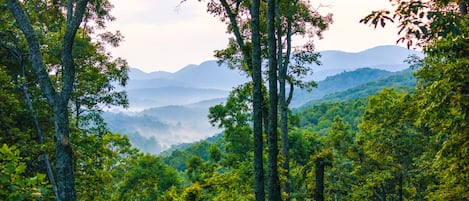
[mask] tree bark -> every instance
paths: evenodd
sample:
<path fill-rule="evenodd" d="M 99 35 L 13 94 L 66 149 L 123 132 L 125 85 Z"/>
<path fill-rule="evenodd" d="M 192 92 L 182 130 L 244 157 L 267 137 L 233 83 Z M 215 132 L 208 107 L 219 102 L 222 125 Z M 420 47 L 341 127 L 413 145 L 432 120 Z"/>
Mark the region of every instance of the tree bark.
<path fill-rule="evenodd" d="M 399 201 L 403 201 L 404 200 L 403 197 L 403 183 L 404 181 L 402 173 L 399 177 L 399 186 L 398 193 Z"/>
<path fill-rule="evenodd" d="M 288 128 L 288 106 L 291 100 L 292 95 L 293 91 L 293 84 L 289 85 L 291 86 L 289 94 L 287 99 L 286 89 L 287 73 L 291 51 L 292 17 L 288 12 L 287 16 L 286 49 L 285 58 L 283 54 L 282 31 L 282 25 L 280 22 L 280 1 L 276 6 L 277 34 L 278 54 L 279 80 L 280 90 L 279 94 L 280 112 L 281 114 L 280 119 L 280 126 L 282 145 L 282 154 L 284 158 L 284 163 L 281 165 L 284 170 L 284 176 L 286 180 L 282 188 L 282 191 L 287 194 L 286 201 L 290 200 L 290 194 L 291 190 L 290 183 L 290 169 L 289 164 L 290 160 L 289 151 Z M 288 1 L 288 5 L 290 6 L 291 1 Z"/>
<path fill-rule="evenodd" d="M 59 199 L 63 201 L 72 201 L 76 200 L 75 182 L 74 177 L 73 164 L 72 151 L 69 134 L 70 133 L 69 124 L 69 120 L 68 105 L 65 101 L 59 104 L 53 106 L 55 132 L 56 134 L 55 144 L 56 160 L 57 184 L 59 191 Z"/>
<path fill-rule="evenodd" d="M 316 178 L 316 187 L 315 200 L 318 201 L 324 201 L 324 171 L 325 167 L 324 160 L 321 158 L 317 158 L 316 161 L 316 166 L 315 170 Z"/>
<path fill-rule="evenodd" d="M 269 69 L 269 119 L 268 142 L 268 188 L 269 200 L 274 201 L 281 201 L 281 191 L 279 182 L 278 167 L 278 148 L 277 119 L 278 109 L 277 70 L 277 50 L 276 46 L 275 25 L 275 0 L 268 0 L 267 21 L 268 45 Z"/>
<path fill-rule="evenodd" d="M 263 132 L 262 123 L 263 119 L 262 112 L 263 105 L 262 82 L 262 78 L 261 67 L 262 63 L 261 54 L 260 29 L 260 21 L 259 17 L 260 7 L 260 0 L 253 0 L 251 7 L 252 29 L 251 27 L 252 41 L 252 78 L 254 86 L 253 93 L 253 121 L 254 143 L 254 164 L 255 186 L 255 195 L 257 201 L 265 201 L 264 175 L 263 160 Z"/>

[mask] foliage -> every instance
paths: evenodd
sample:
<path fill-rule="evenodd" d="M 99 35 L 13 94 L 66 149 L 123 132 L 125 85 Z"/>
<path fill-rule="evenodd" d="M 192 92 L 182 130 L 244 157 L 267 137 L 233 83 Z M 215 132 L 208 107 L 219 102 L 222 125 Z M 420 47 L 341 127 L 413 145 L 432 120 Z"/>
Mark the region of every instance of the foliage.
<path fill-rule="evenodd" d="M 306 108 L 297 112 L 300 118 L 300 126 L 305 127 L 307 126 L 310 131 L 318 132 L 321 136 L 329 134 L 327 133 L 332 124 L 335 117 L 337 116 L 341 117 L 344 121 L 349 123 L 353 130 L 357 130 L 358 123 L 361 123 L 362 116 L 366 108 L 367 99 L 355 99 L 357 100 L 338 102 L 325 102 L 314 106 L 310 108 Z"/>
<path fill-rule="evenodd" d="M 399 30 L 398 34 L 403 35 L 396 42 L 405 42 L 408 47 L 416 45 L 419 46 L 425 46 L 430 42 L 449 35 L 458 35 L 465 32 L 461 27 L 460 21 L 467 13 L 469 3 L 464 0 L 433 0 L 429 1 L 417 0 L 391 0 L 395 11 L 385 10 L 374 11 L 359 22 L 372 25 L 376 28 L 378 26 L 384 27 L 387 22 L 397 22 Z"/>
<path fill-rule="evenodd" d="M 48 189 L 46 178 L 44 174 L 37 174 L 32 177 L 28 177 L 24 176 L 27 167 L 26 163 L 28 159 L 20 156 L 20 151 L 14 146 L 10 146 L 3 144 L 0 148 L 0 199 L 3 200 L 13 201 L 14 200 L 39 200 L 48 199 L 50 193 Z"/>
<path fill-rule="evenodd" d="M 118 200 L 155 200 L 163 194 L 166 190 L 170 190 L 172 186 L 178 187 L 180 183 L 177 172 L 173 169 L 165 165 L 158 157 L 147 154 L 143 155 L 139 155 L 131 159 L 127 165 L 120 168 L 118 176 L 122 178 L 118 184 L 117 182 Z"/>
<path fill-rule="evenodd" d="M 82 131 L 82 132 L 73 134 L 76 138 L 72 139 L 77 142 L 77 145 L 74 154 L 76 156 L 74 163 L 75 175 L 77 179 L 77 195 L 80 200 L 108 200 L 114 197 L 114 191 L 117 183 L 123 179 L 122 175 L 118 174 L 120 169 L 130 164 L 132 159 L 138 156 L 138 150 L 132 148 L 129 139 L 119 134 L 110 133 L 90 134 Z M 89 187 L 93 185 L 93 189 Z"/>
<path fill-rule="evenodd" d="M 418 103 L 422 110 L 419 116 L 418 123 L 423 126 L 430 128 L 435 144 L 442 145 L 435 156 L 434 171 L 438 173 L 438 177 L 441 181 L 441 185 L 434 186 L 435 191 L 429 195 L 429 198 L 437 200 L 465 200 L 469 199 L 468 188 L 469 185 L 468 180 L 469 160 L 465 157 L 468 153 L 469 147 L 468 143 L 469 139 L 469 81 L 469 72 L 467 66 L 469 64 L 467 47 L 469 48 L 468 43 L 469 21 L 466 17 L 459 28 L 462 32 L 461 34 L 449 34 L 445 37 L 426 47 L 425 51 L 428 55 L 424 60 L 424 66 L 417 72 L 418 82 L 417 90 L 420 100 Z"/>

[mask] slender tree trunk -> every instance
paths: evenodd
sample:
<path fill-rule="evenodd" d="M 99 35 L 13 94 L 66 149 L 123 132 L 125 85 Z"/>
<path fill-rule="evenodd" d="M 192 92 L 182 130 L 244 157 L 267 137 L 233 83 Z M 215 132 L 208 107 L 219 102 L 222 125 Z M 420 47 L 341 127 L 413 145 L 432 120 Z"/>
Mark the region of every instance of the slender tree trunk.
<path fill-rule="evenodd" d="M 42 130 L 39 123 L 36 113 L 34 112 L 34 108 L 28 92 L 28 90 L 25 81 L 23 81 L 22 86 L 22 90 L 25 97 L 26 103 L 32 117 L 34 126 L 35 126 L 38 139 L 40 144 L 43 145 L 44 143 L 44 139 L 42 134 Z M 49 159 L 48 153 L 41 148 L 41 152 L 43 152 L 44 162 L 45 167 L 47 176 L 52 187 L 53 192 L 56 198 L 57 200 L 58 198 L 58 192 L 57 185 L 55 181 L 55 177 L 54 177 Z M 21 73 L 23 78 L 26 79 L 25 74 L 24 66 L 23 62 L 20 62 Z"/>
<path fill-rule="evenodd" d="M 281 193 L 279 181 L 278 168 L 278 160 L 277 160 L 279 151 L 278 149 L 277 118 L 278 110 L 277 67 L 277 50 L 276 46 L 275 25 L 275 0 L 269 0 L 268 3 L 267 18 L 268 46 L 269 68 L 269 119 L 268 142 L 268 186 L 269 200 L 274 201 L 281 201 Z"/>
<path fill-rule="evenodd" d="M 288 201 L 290 200 L 291 185 L 290 187 L 290 165 L 289 167 L 290 160 L 289 151 L 288 128 L 288 106 L 291 100 L 293 89 L 293 85 L 291 85 L 289 96 L 287 99 L 286 89 L 287 73 L 289 64 L 289 60 L 291 51 L 291 35 L 292 17 L 288 12 L 287 14 L 286 49 L 285 58 L 283 54 L 282 31 L 282 27 L 280 15 L 280 1 L 278 1 L 276 7 L 277 45 L 278 53 L 279 81 L 280 89 L 279 98 L 281 118 L 280 122 L 281 126 L 280 127 L 282 143 L 282 154 L 284 158 L 284 163 L 281 165 L 284 170 L 284 176 L 286 180 L 281 190 L 288 195 L 286 199 Z M 288 0 L 288 7 L 292 3 Z"/>
<path fill-rule="evenodd" d="M 403 176 L 402 173 L 399 177 L 399 187 L 398 191 L 399 201 L 403 201 L 404 200 L 403 197 Z"/>
<path fill-rule="evenodd" d="M 317 160 L 316 158 L 316 166 L 315 170 L 316 178 L 316 187 L 315 200 L 318 201 L 324 201 L 324 172 L 325 166 L 324 161 L 322 158 L 318 158 Z"/>
<path fill-rule="evenodd" d="M 23 79 L 21 82 L 21 89 L 25 97 L 25 102 L 31 115 L 33 122 L 34 127 L 35 127 L 38 140 L 41 145 L 44 144 L 44 139 L 42 133 L 42 131 L 30 97 L 26 83 L 25 66 L 23 57 L 20 49 L 16 47 L 12 47 L 0 42 L 0 46 L 5 48 L 17 61 L 20 69 L 20 75 Z M 47 153 L 41 147 L 41 151 L 44 158 L 44 164 L 49 181 L 52 187 L 53 192 L 56 198 L 58 198 L 58 193 L 57 186 L 55 180 L 50 163 L 50 161 Z"/>
<path fill-rule="evenodd" d="M 384 184 L 381 185 L 383 194 L 382 196 L 382 200 L 385 201 L 387 200 L 387 195 L 386 190 Z"/>
<path fill-rule="evenodd" d="M 260 28 L 260 0 L 253 0 L 250 9 L 252 21 L 251 33 L 252 35 L 252 48 L 250 49 L 246 46 L 244 40 L 241 35 L 235 15 L 237 10 L 233 11 L 230 7 L 226 0 L 220 0 L 221 3 L 229 19 L 237 42 L 243 55 L 243 62 L 248 66 L 248 70 L 252 72 L 252 80 L 254 85 L 253 94 L 253 122 L 254 144 L 254 170 L 255 184 L 254 188 L 257 201 L 265 201 L 265 196 L 263 158 L 263 137 L 262 133 L 263 109 L 262 78 L 261 71 L 262 60 L 261 57 Z"/>
<path fill-rule="evenodd" d="M 253 0 L 251 7 L 252 29 L 251 27 L 252 37 L 252 78 L 254 86 L 253 93 L 253 121 L 254 143 L 254 164 L 255 186 L 255 196 L 257 201 L 264 201 L 265 199 L 264 174 L 263 161 L 263 130 L 262 125 L 263 117 L 262 113 L 263 107 L 262 80 L 261 68 L 262 63 L 261 54 L 260 29 L 260 21 L 259 17 L 260 7 L 260 0 Z"/>
<path fill-rule="evenodd" d="M 275 13 L 277 36 L 277 57 L 278 61 L 277 64 L 279 73 L 278 77 L 279 83 L 279 94 L 280 118 L 281 145 L 281 152 L 284 160 L 282 164 L 283 171 L 284 171 L 283 175 L 285 178 L 285 182 L 282 187 L 282 191 L 287 195 L 287 200 L 289 200 L 290 189 L 289 174 L 290 169 L 289 167 L 289 163 L 288 132 L 288 106 L 286 100 L 286 83 L 287 69 L 283 67 L 288 67 L 288 64 L 284 63 L 283 56 L 282 33 L 282 28 L 280 14 L 280 3 L 278 0 L 275 9 Z"/>

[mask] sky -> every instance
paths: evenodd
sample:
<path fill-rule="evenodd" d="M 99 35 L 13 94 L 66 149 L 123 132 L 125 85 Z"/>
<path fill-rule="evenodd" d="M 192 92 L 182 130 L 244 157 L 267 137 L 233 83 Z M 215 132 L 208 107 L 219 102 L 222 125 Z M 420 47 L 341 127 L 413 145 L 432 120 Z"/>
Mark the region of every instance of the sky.
<path fill-rule="evenodd" d="M 208 0 L 199 1 L 195 0 L 187 0 L 184 4 L 179 4 L 180 0 L 110 0 L 115 5 L 112 14 L 118 19 L 108 24 L 108 30 L 114 31 L 119 29 L 125 38 L 118 48 L 107 48 L 114 57 L 121 57 L 127 60 L 131 67 L 138 68 L 146 72 L 163 71 L 174 72 L 190 64 L 199 64 L 207 60 L 214 60 L 213 51 L 226 47 L 229 36 L 226 32 L 226 25 L 206 12 L 206 4 Z M 372 11 L 391 7 L 388 0 L 310 0 L 311 4 L 316 8 L 320 7 L 318 11 L 323 14 L 332 13 L 334 22 L 327 31 L 323 33 L 324 38 L 320 40 L 315 40 L 316 50 L 340 50 L 350 52 L 357 52 L 380 45 L 394 45 L 398 37 L 397 30 L 394 25 L 376 29 L 367 25 L 362 24 L 358 21 Z"/>

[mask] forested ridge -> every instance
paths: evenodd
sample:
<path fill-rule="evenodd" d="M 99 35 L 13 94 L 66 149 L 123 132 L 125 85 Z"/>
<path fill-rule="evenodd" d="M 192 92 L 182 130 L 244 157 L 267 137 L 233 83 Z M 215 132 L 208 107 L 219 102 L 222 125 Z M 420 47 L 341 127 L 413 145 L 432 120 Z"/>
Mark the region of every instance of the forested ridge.
<path fill-rule="evenodd" d="M 360 21 L 378 28 L 395 22 L 400 28 L 398 42 L 423 49 L 425 58 L 411 56 L 408 60 L 412 69 L 338 93 L 328 95 L 299 109 L 290 109 L 293 91 L 301 89 L 314 93 L 315 82 L 303 80 L 310 72 L 310 64 L 320 64 L 320 54 L 314 51 L 314 40 L 321 37 L 332 21 L 332 15 L 322 15 L 313 11 L 307 1 L 251 1 L 213 0 L 207 2 L 207 11 L 226 24 L 230 39 L 227 48 L 215 51 L 215 56 L 231 68 L 245 73 L 250 81 L 234 88 L 225 102 L 210 108 L 209 123 L 223 130 L 218 136 L 157 155 L 146 154 L 132 146 L 127 135 L 110 131 L 102 116 L 106 107 L 128 107 L 125 87 L 128 77 L 128 67 L 125 59 L 112 57 L 105 47 L 118 46 L 122 38 L 120 32 L 106 32 L 106 23 L 115 19 L 110 13 L 113 4 L 106 0 L 30 1 L 0 0 L 0 200 L 267 200 L 399 200 L 469 200 L 469 30 L 468 1 L 420 1 L 392 0 L 393 10 L 372 11 Z M 297 36 L 309 38 L 302 46 L 292 47 L 292 40 Z"/>

